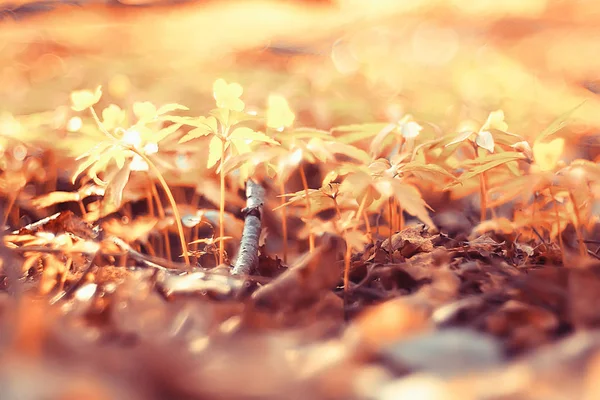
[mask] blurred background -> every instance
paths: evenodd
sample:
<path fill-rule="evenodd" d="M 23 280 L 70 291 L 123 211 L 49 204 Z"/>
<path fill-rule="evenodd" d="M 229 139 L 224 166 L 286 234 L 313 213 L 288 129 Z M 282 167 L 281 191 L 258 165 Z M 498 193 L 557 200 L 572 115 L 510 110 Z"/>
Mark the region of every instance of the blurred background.
<path fill-rule="evenodd" d="M 501 2 L 486 0 L 374 0 L 367 2 L 354 0 L 320 1 L 167 1 L 159 0 L 85 1 L 14 1 L 0 1 L 0 127 L 9 131 L 11 116 L 58 110 L 69 105 L 70 91 L 103 85 L 105 97 L 125 108 L 135 101 L 176 102 L 189 106 L 196 115 L 204 114 L 213 106 L 212 83 L 217 76 L 239 82 L 244 88 L 244 99 L 249 106 L 263 107 L 267 95 L 274 92 L 287 96 L 300 124 L 327 129 L 339 124 L 395 120 L 407 113 L 448 133 L 471 120 L 483 122 L 491 110 L 504 109 L 510 131 L 531 138 L 559 115 L 587 99 L 586 104 L 577 111 L 569 130 L 561 133 L 579 144 L 579 151 L 590 151 L 594 146 L 593 137 L 600 122 L 599 99 L 595 92 L 600 90 L 600 3 L 590 0 L 505 0 Z"/>

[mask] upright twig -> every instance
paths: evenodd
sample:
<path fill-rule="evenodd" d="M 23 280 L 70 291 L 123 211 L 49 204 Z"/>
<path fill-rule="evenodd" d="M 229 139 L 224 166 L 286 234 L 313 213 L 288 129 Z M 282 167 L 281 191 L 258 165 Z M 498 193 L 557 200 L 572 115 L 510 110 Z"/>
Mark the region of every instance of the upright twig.
<path fill-rule="evenodd" d="M 250 274 L 258 265 L 258 256 L 259 240 L 261 232 L 261 218 L 264 201 L 265 192 L 262 186 L 249 179 L 246 184 L 246 196 L 247 200 L 246 207 L 242 210 L 245 217 L 244 226 L 238 256 L 232 271 L 233 274 Z"/>

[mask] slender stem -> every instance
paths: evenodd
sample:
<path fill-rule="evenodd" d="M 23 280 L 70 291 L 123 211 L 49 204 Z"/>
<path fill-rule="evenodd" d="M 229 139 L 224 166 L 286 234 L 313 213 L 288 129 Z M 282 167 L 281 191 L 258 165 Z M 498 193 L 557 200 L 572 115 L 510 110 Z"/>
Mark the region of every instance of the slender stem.
<path fill-rule="evenodd" d="M 288 240 L 287 217 L 287 212 L 286 207 L 281 207 L 282 221 L 283 248 L 283 260 L 285 264 L 287 264 L 288 244 Z M 284 180 L 280 178 L 279 181 L 280 190 L 281 198 L 281 203 L 282 205 L 286 203 L 286 198 L 282 195 L 285 195 L 285 184 Z"/>
<path fill-rule="evenodd" d="M 489 204 L 489 197 L 488 199 L 489 193 L 489 178 L 488 174 L 484 172 L 482 175 L 483 175 L 483 177 L 486 189 L 486 205 Z M 493 206 L 489 207 L 492 219 L 496 219 L 497 217 L 496 208 L 492 205 Z"/>
<path fill-rule="evenodd" d="M 108 131 L 100 120 L 98 116 L 93 107 L 88 108 L 90 109 L 92 116 L 100 130 L 103 133 L 109 138 L 119 140 L 119 138 L 115 136 L 116 135 Z"/>
<path fill-rule="evenodd" d="M 225 202 L 225 175 L 223 166 L 225 155 L 225 140 L 222 139 L 221 154 L 221 165 L 219 173 L 220 179 L 220 188 L 219 221 L 219 236 L 221 239 L 219 242 L 219 256 L 218 260 L 220 266 L 224 261 L 224 246 L 225 246 L 223 238 L 224 236 L 224 224 Z"/>
<path fill-rule="evenodd" d="M 159 194 L 153 181 L 152 180 L 149 174 L 150 185 L 149 185 L 151 192 L 152 196 L 155 198 L 157 206 L 157 213 L 160 219 L 165 219 L 165 212 Z M 164 248 L 166 255 L 166 259 L 172 260 L 171 255 L 168 233 L 167 228 L 163 228 L 162 231 L 164 243 Z M 160 249 L 160 242 L 157 244 Z M 161 255 L 163 254 L 161 251 Z"/>
<path fill-rule="evenodd" d="M 581 216 L 573 193 L 569 189 L 569 196 L 572 203 L 575 216 L 576 217 L 577 225 L 575 228 L 576 236 L 577 236 L 580 254 L 581 256 L 586 257 L 588 253 L 585 243 L 583 239 L 583 236 L 581 232 L 582 226 Z"/>
<path fill-rule="evenodd" d="M 368 214 L 366 210 L 364 211 L 363 212 L 363 218 L 365 222 L 365 227 L 370 240 L 371 240 L 372 243 L 372 228 L 370 223 Z"/>
<path fill-rule="evenodd" d="M 367 198 L 367 194 L 365 194 L 362 199 L 357 212 L 355 216 L 356 221 L 360 220 L 361 217 L 363 213 L 366 203 Z M 355 228 L 353 229 L 356 229 L 356 225 Z"/>
<path fill-rule="evenodd" d="M 126 148 L 130 150 L 142 158 L 147 163 L 149 167 L 156 175 L 166 193 L 173 210 L 176 221 L 184 259 L 186 263 L 189 267 L 190 263 L 189 256 L 187 252 L 187 245 L 179 212 L 172 194 L 163 176 L 155 165 L 144 153 L 139 151 L 133 146 L 126 146 Z M 108 137 L 116 140 L 120 140 L 115 134 L 108 131 L 105 127 L 92 106 L 89 109 L 94 120 L 102 133 L 103 133 Z M 170 247 L 168 237 L 168 233 L 164 232 L 165 242 L 165 249 L 169 260 L 171 260 Z M 157 199 L 157 203 L 159 208 L 161 207 L 160 203 L 160 199 L 153 184 L 152 185 L 153 191 Z"/>
<path fill-rule="evenodd" d="M 349 286 L 350 259 L 351 255 L 351 251 L 352 249 L 350 243 L 346 240 L 346 250 L 344 258 L 345 265 L 344 266 L 344 293 L 346 294 L 348 290 Z M 362 199 L 355 217 L 356 220 L 359 221 L 362 215 L 365 208 L 367 197 L 366 192 Z M 355 231 L 359 225 L 355 224 L 351 229 L 351 231 Z"/>
<path fill-rule="evenodd" d="M 138 155 L 147 163 L 149 167 L 157 177 L 166 194 L 172 209 L 177 227 L 179 238 L 184 259 L 186 265 L 191 265 L 188 253 L 187 244 L 179 211 L 178 210 L 177 205 L 170 189 L 162 174 L 151 160 L 144 153 L 139 151 L 132 146 L 128 148 Z"/>
<path fill-rule="evenodd" d="M 85 207 L 85 206 L 82 200 L 81 199 L 77 202 L 81 213 L 83 217 L 85 217 L 87 213 Z"/>
<path fill-rule="evenodd" d="M 393 205 L 392 207 L 393 199 L 389 197 L 388 201 L 389 223 L 389 231 L 388 235 L 389 247 L 389 251 L 390 261 L 393 262 L 393 250 L 392 246 L 393 224 Z"/>
<path fill-rule="evenodd" d="M 487 212 L 487 192 L 485 174 L 484 172 L 479 175 L 480 181 L 480 221 L 482 222 L 486 220 Z"/>
<path fill-rule="evenodd" d="M 150 241 L 148 241 L 145 246 L 145 247 L 147 251 L 150 256 L 155 256 L 156 254 L 154 249 Z"/>
<path fill-rule="evenodd" d="M 346 250 L 344 256 L 344 294 L 346 298 L 346 296 L 349 289 L 349 281 L 350 265 L 351 253 L 352 249 L 347 240 L 346 242 Z M 346 299 L 345 297 L 345 301 L 346 303 Z"/>
<path fill-rule="evenodd" d="M 299 167 L 300 174 L 305 193 L 307 213 L 308 221 L 309 219 L 309 224 L 311 223 L 313 218 L 310 201 L 308 185 L 304 169 L 302 163 Z M 314 234 L 309 226 L 309 250 L 311 254 L 315 248 L 315 241 Z"/>
<path fill-rule="evenodd" d="M 559 245 L 561 252 L 561 257 L 563 262 L 563 266 L 565 266 L 566 265 L 565 252 L 564 244 L 562 238 L 562 234 L 560 221 L 560 217 L 558 212 L 558 208 L 556 205 L 556 199 L 551 186 L 549 189 L 551 195 L 553 199 L 553 207 L 557 225 L 557 233 L 559 244 Z"/>
<path fill-rule="evenodd" d="M 397 214 L 398 226 L 398 230 L 399 232 L 403 230 L 404 228 L 405 220 L 404 222 L 403 208 L 401 204 L 396 200 L 398 199 L 394 199 L 395 202 L 397 207 L 396 210 Z"/>
<path fill-rule="evenodd" d="M 6 226 L 9 217 L 18 195 L 18 191 L 9 196 L 9 200 L 2 223 L 3 226 Z"/>
<path fill-rule="evenodd" d="M 146 198 L 148 210 L 148 214 L 151 216 L 154 216 L 154 204 L 152 196 L 152 192 L 151 190 L 147 190 Z"/>
<path fill-rule="evenodd" d="M 335 207 L 337 217 L 340 218 L 341 216 L 341 211 L 338 203 L 335 197 L 332 197 L 332 198 L 334 205 L 334 209 Z"/>
<path fill-rule="evenodd" d="M 190 241 L 192 242 L 198 239 L 199 233 L 198 235 L 199 229 L 199 224 L 195 224 L 191 229 L 191 234 Z M 198 250 L 199 248 L 199 243 L 198 243 L 191 245 L 194 250 Z"/>
<path fill-rule="evenodd" d="M 148 190 L 148 198 L 150 213 L 150 215 L 154 216 L 154 200 L 156 200 L 156 215 L 161 219 L 165 219 L 165 210 L 162 205 L 158 192 L 150 174 L 148 174 L 148 183 L 149 181 Z M 169 239 L 169 235 L 166 228 L 162 228 L 161 231 L 164 240 L 167 257 L 171 261 L 171 247 Z M 163 247 L 160 242 L 160 238 L 152 237 L 153 245 L 159 250 L 158 254 L 163 255 Z"/>
<path fill-rule="evenodd" d="M 388 202 L 389 226 L 390 232 L 396 232 L 394 221 L 395 223 L 394 212 L 394 205 L 393 198 L 388 198 Z"/>

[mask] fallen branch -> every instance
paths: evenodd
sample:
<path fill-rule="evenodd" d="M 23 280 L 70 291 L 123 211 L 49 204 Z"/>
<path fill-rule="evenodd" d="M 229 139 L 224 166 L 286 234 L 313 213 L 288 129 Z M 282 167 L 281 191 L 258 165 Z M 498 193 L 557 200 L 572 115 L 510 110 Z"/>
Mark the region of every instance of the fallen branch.
<path fill-rule="evenodd" d="M 234 275 L 240 274 L 249 275 L 258 265 L 258 256 L 259 240 L 261 232 L 261 218 L 265 192 L 263 187 L 249 179 L 246 184 L 246 195 L 247 201 L 246 206 L 242 211 L 244 214 L 244 226 L 238 256 L 232 271 Z"/>

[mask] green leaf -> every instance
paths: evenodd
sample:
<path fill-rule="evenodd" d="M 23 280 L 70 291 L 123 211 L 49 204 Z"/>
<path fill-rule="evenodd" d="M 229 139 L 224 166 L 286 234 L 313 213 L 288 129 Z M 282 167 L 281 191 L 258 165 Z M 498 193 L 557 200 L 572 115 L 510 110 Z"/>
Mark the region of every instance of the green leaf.
<path fill-rule="evenodd" d="M 350 193 L 356 199 L 367 190 L 367 189 L 373 182 L 373 178 L 366 172 L 358 170 L 360 171 L 350 172 L 343 181 L 340 187 L 340 192 Z"/>
<path fill-rule="evenodd" d="M 190 109 L 189 108 L 180 104 L 174 103 L 170 103 L 172 104 L 167 104 L 160 107 L 156 112 L 157 115 L 161 115 L 174 111 L 178 110 L 182 110 L 186 111 Z"/>
<path fill-rule="evenodd" d="M 490 113 L 486 121 L 481 128 L 479 132 L 488 131 L 494 129 L 502 131 L 508 131 L 508 126 L 504 119 L 504 112 L 501 110 L 497 110 Z"/>
<path fill-rule="evenodd" d="M 456 177 L 440 166 L 436 164 L 425 164 L 418 162 L 414 161 L 408 163 L 404 165 L 399 168 L 399 172 L 405 173 L 408 172 L 412 173 L 416 176 L 422 178 L 426 178 L 432 181 L 436 181 L 442 178 L 449 179 L 454 182 L 458 180 Z"/>
<path fill-rule="evenodd" d="M 109 141 L 104 141 L 99 143 L 86 153 L 82 154 L 81 156 L 77 157 L 77 160 L 87 158 L 84 162 L 79 165 L 77 169 L 72 178 L 73 184 L 79 176 L 83 172 L 100 159 L 101 155 L 105 154 L 112 145 L 113 147 L 113 143 Z"/>
<path fill-rule="evenodd" d="M 536 138 L 534 142 L 539 142 L 543 141 L 563 128 L 567 124 L 568 120 L 572 115 L 576 111 L 585 104 L 586 100 L 585 100 L 573 108 L 562 114 L 552 121 L 550 125 L 543 130 Z"/>
<path fill-rule="evenodd" d="M 460 143 L 466 140 L 470 136 L 476 132 L 470 131 L 463 131 L 465 132 L 460 132 L 451 142 L 447 143 L 444 147 L 448 147 L 452 145 Z"/>
<path fill-rule="evenodd" d="M 422 196 L 417 187 L 394 179 L 393 182 L 394 196 L 398 202 L 407 213 L 418 218 L 429 227 L 435 229 L 436 226 L 430 217 L 428 210 L 432 209 L 425 201 Z"/>
<path fill-rule="evenodd" d="M 288 132 L 283 133 L 278 135 L 282 140 L 287 139 L 310 139 L 317 138 L 326 140 L 330 140 L 335 139 L 329 131 L 322 130 L 303 127 L 302 128 L 298 128 Z"/>
<path fill-rule="evenodd" d="M 102 114 L 103 124 L 106 129 L 110 131 L 122 125 L 126 118 L 126 112 L 118 106 L 114 104 L 110 104 L 109 106 L 103 109 Z"/>
<path fill-rule="evenodd" d="M 123 197 L 123 192 L 126 185 L 129 180 L 130 174 L 130 169 L 131 159 L 129 161 L 117 170 L 117 171 L 109 181 L 103 198 L 101 204 L 100 216 L 103 217 L 119 209 L 122 203 Z"/>
<path fill-rule="evenodd" d="M 125 163 L 125 155 L 123 151 L 117 151 L 115 152 L 114 153 L 114 160 L 118 168 L 121 169 L 124 167 Z"/>
<path fill-rule="evenodd" d="M 491 161 L 476 167 L 470 171 L 463 174 L 459 177 L 459 181 L 462 182 L 477 176 L 482 173 L 512 161 L 515 161 L 520 159 L 524 159 L 524 156 L 518 152 L 518 156 L 514 156 L 508 157 L 504 159 L 499 159 Z M 506 152 L 502 154 L 507 154 Z"/>
<path fill-rule="evenodd" d="M 251 145 L 245 141 L 247 140 L 239 139 L 231 139 L 230 142 L 236 150 L 238 154 L 242 154 L 249 153 L 252 151 Z"/>
<path fill-rule="evenodd" d="M 215 117 L 211 116 L 207 118 L 203 117 L 196 118 L 192 121 L 188 121 L 184 124 L 197 127 L 189 132 L 180 139 L 178 143 L 184 143 L 199 137 L 206 136 L 210 134 L 216 134 L 218 130 L 217 121 Z"/>
<path fill-rule="evenodd" d="M 181 116 L 168 115 L 164 115 L 160 117 L 161 122 L 162 121 L 167 121 L 184 125 L 197 126 L 193 123 L 199 119 L 197 117 Z"/>
<path fill-rule="evenodd" d="M 333 132 L 340 132 L 343 134 L 337 136 L 336 140 L 345 143 L 352 143 L 375 136 L 389 125 L 391 125 L 387 123 L 368 123 L 364 124 L 354 124 L 342 126 L 337 127 L 333 129 Z"/>
<path fill-rule="evenodd" d="M 394 130 L 396 130 L 397 126 L 396 124 L 388 124 L 382 129 L 378 132 L 372 140 L 369 150 L 372 157 L 377 157 L 386 146 L 383 145 L 385 141 Z"/>
<path fill-rule="evenodd" d="M 79 165 L 77 169 L 73 175 L 70 181 L 74 184 L 78 177 L 88 168 L 98 160 L 99 156 L 100 155 L 94 154 L 92 154 L 83 162 Z"/>
<path fill-rule="evenodd" d="M 324 209 L 333 207 L 335 203 L 333 197 L 326 191 L 322 189 L 308 189 L 308 198 L 313 212 L 318 212 Z M 303 190 L 289 194 L 285 194 L 279 197 L 291 197 L 287 202 L 276 207 L 272 210 L 274 211 L 292 204 L 297 203 L 303 207 L 306 203 L 306 192 Z"/>
<path fill-rule="evenodd" d="M 182 125 L 180 124 L 172 124 L 158 131 L 153 137 L 154 141 L 158 143 L 163 140 L 170 135 L 176 132 Z"/>
<path fill-rule="evenodd" d="M 525 139 L 519 135 L 508 132 L 492 129 L 493 137 L 494 141 L 499 144 L 502 144 L 507 146 L 511 146 L 518 142 L 524 141 Z"/>
<path fill-rule="evenodd" d="M 467 167 L 472 166 L 483 165 L 489 162 L 502 161 L 506 162 L 513 161 L 521 159 L 526 159 L 525 155 L 521 152 L 508 151 L 504 152 L 500 152 L 492 154 L 488 154 L 479 157 L 472 160 L 468 160 L 463 162 L 463 166 Z"/>
<path fill-rule="evenodd" d="M 265 142 L 277 145 L 281 144 L 263 133 L 255 131 L 247 127 L 240 127 L 231 132 L 228 138 L 230 140 L 245 140 Z"/>
<path fill-rule="evenodd" d="M 333 142 L 329 142 L 330 150 L 337 154 L 341 154 L 349 157 L 353 159 L 361 162 L 365 164 L 371 162 L 371 157 L 364 151 L 350 144 Z"/>
<path fill-rule="evenodd" d="M 147 102 L 135 102 L 133 105 L 133 111 L 136 117 L 141 121 L 147 121 L 151 120 L 156 117 L 157 111 L 156 107 L 151 102 L 145 101 Z"/>
<path fill-rule="evenodd" d="M 82 111 L 93 106 L 98 103 L 102 95 L 101 86 L 98 86 L 94 92 L 87 90 L 74 91 L 71 93 L 72 109 L 75 111 Z"/>
<path fill-rule="evenodd" d="M 223 141 L 216 135 L 211 138 L 209 145 L 209 153 L 207 161 L 207 168 L 209 169 L 215 166 L 222 156 L 223 146 Z"/>

